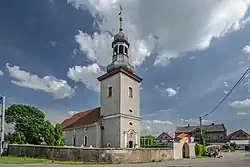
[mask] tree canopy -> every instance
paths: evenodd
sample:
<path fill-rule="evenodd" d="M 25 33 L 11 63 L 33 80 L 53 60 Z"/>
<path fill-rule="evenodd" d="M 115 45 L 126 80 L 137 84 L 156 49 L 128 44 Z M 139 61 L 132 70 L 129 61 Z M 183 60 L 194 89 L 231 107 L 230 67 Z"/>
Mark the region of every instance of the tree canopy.
<path fill-rule="evenodd" d="M 13 124 L 14 126 L 14 130 L 16 130 L 12 133 L 8 133 L 6 137 L 11 143 L 22 144 L 26 143 L 33 144 L 40 144 L 44 142 L 48 145 L 60 145 L 58 144 L 59 142 L 62 146 L 64 140 L 63 138 L 62 129 L 60 129 L 60 124 L 56 125 L 55 127 L 45 118 L 45 114 L 40 110 L 38 108 L 26 105 L 18 104 L 13 104 L 8 108 L 6 109 L 5 116 L 5 120 L 7 124 Z"/>

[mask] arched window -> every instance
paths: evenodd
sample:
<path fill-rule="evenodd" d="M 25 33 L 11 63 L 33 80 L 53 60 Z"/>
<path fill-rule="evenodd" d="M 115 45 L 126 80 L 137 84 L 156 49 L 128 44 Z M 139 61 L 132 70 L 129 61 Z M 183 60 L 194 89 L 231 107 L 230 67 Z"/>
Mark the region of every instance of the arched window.
<path fill-rule="evenodd" d="M 111 144 L 109 142 L 107 145 L 108 148 L 111 148 Z"/>
<path fill-rule="evenodd" d="M 88 137 L 86 136 L 84 136 L 84 147 L 86 147 L 88 142 Z"/>
<path fill-rule="evenodd" d="M 108 97 L 111 97 L 112 95 L 112 86 L 109 86 L 108 89 Z"/>
<path fill-rule="evenodd" d="M 118 52 L 118 46 L 115 46 L 114 49 L 114 54 L 115 56 Z"/>
<path fill-rule="evenodd" d="M 124 53 L 123 48 L 124 46 L 123 45 L 119 45 L 119 54 L 123 54 Z"/>
<path fill-rule="evenodd" d="M 129 97 L 132 98 L 133 98 L 133 92 L 132 87 L 129 87 Z"/>
<path fill-rule="evenodd" d="M 125 53 L 127 56 L 128 49 L 129 48 L 125 47 Z"/>

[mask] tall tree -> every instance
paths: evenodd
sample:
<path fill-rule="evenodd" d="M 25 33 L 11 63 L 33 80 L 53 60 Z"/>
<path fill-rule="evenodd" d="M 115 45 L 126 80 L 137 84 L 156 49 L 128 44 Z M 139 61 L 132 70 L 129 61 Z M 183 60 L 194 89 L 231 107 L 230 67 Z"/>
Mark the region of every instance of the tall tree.
<path fill-rule="evenodd" d="M 53 146 L 55 142 L 55 130 L 53 125 L 47 120 L 45 123 L 45 127 L 43 128 L 45 128 L 44 135 L 44 140 L 47 145 Z"/>
<path fill-rule="evenodd" d="M 9 143 L 18 144 L 26 144 L 26 139 L 23 133 L 21 132 L 12 132 L 14 133 L 9 133 L 6 135 L 6 139 L 9 141 L 11 142 Z"/>
<path fill-rule="evenodd" d="M 13 104 L 8 108 L 6 109 L 6 113 L 5 120 L 7 124 L 12 123 L 10 124 L 14 124 L 14 128 L 16 133 L 22 133 L 25 138 L 25 143 L 34 144 L 39 144 L 43 141 L 41 140 L 44 135 L 45 123 L 45 115 L 42 111 L 37 108 L 26 105 L 17 104 Z"/>
<path fill-rule="evenodd" d="M 60 124 L 56 124 L 55 127 L 55 144 L 56 146 L 60 146 L 64 145 L 64 139 L 62 126 Z"/>

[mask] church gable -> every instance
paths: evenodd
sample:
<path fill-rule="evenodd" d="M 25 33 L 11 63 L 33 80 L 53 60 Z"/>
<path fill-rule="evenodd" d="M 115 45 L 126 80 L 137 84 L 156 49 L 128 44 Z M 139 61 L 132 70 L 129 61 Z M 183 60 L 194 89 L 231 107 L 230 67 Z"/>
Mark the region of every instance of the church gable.
<path fill-rule="evenodd" d="M 63 121 L 62 125 L 63 129 L 73 128 L 74 127 L 78 127 L 86 125 L 88 125 L 92 124 L 96 122 L 101 118 L 100 113 L 100 107 L 99 107 L 97 108 L 96 108 L 85 111 L 78 113 Z"/>

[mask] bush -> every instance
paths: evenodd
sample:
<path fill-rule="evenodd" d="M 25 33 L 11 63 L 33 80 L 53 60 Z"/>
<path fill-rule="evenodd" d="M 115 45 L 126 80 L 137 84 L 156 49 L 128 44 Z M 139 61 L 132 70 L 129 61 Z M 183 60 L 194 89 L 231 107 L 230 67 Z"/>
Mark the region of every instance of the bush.
<path fill-rule="evenodd" d="M 225 145 L 223 145 L 222 148 L 223 150 L 227 150 L 231 147 L 227 144 Z"/>
<path fill-rule="evenodd" d="M 205 155 L 205 146 L 201 144 L 198 144 L 198 142 L 195 146 L 195 152 L 196 156 L 201 156 Z"/>

